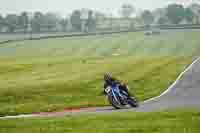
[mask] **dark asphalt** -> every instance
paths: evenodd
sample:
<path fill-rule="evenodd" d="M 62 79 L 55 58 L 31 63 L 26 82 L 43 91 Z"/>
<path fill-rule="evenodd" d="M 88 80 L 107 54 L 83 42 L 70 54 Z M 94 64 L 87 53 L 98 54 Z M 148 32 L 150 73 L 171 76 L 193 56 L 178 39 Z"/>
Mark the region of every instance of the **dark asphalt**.
<path fill-rule="evenodd" d="M 188 67 L 184 73 L 182 73 L 178 80 L 169 88 L 167 92 L 164 93 L 159 97 L 149 101 L 142 104 L 141 103 L 141 107 L 136 110 L 139 111 L 157 111 L 167 109 L 182 107 L 188 108 L 189 107 L 200 107 L 200 58 L 199 58 L 193 62 L 193 64 Z"/>

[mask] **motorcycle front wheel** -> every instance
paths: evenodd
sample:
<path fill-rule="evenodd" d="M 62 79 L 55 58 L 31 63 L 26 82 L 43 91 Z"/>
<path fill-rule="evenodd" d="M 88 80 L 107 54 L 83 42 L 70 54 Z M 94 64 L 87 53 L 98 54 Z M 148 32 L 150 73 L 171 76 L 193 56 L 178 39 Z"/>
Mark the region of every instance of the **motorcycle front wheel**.
<path fill-rule="evenodd" d="M 132 107 L 138 107 L 139 105 L 136 99 L 131 97 L 130 96 L 127 100 L 128 104 Z"/>
<path fill-rule="evenodd" d="M 110 93 L 108 95 L 108 100 L 111 105 L 116 109 L 122 109 L 123 108 L 122 105 L 121 105 L 115 100 L 114 96 Z"/>

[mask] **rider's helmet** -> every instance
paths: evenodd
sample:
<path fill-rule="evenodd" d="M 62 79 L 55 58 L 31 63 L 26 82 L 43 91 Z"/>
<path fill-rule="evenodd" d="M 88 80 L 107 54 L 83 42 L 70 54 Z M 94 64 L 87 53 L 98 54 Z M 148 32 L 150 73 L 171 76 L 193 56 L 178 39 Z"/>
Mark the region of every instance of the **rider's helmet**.
<path fill-rule="evenodd" d="M 105 75 L 104 73 L 104 80 L 107 82 L 111 82 L 113 79 L 112 75 L 110 73 L 106 73 Z"/>

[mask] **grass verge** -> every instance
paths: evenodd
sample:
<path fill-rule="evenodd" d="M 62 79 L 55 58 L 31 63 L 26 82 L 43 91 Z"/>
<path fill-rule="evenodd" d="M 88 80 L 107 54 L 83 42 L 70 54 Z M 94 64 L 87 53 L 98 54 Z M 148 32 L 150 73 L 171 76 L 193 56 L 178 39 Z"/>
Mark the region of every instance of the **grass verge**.
<path fill-rule="evenodd" d="M 124 113 L 102 114 L 91 115 L 75 116 L 68 116 L 61 118 L 32 118 L 20 119 L 4 120 L 0 120 L 0 132 L 3 133 L 47 133 L 45 132 L 52 133 L 61 133 L 65 132 L 74 133 L 86 133 L 90 132 L 97 133 L 122 133 L 120 132 L 127 133 L 168 133 L 198 133 L 200 129 L 200 109 L 190 109 L 192 110 L 182 111 L 178 110 L 161 112 L 145 113 L 128 112 Z"/>
<path fill-rule="evenodd" d="M 14 115 L 22 113 L 30 113 L 42 111 L 50 111 L 61 110 L 68 107 L 80 107 L 103 106 L 109 105 L 106 98 L 102 93 L 103 88 L 103 74 L 108 71 L 113 73 L 117 77 L 129 85 L 131 89 L 130 91 L 136 95 L 140 101 L 156 96 L 163 92 L 191 62 L 191 58 L 176 57 L 142 58 L 126 57 L 128 58 L 110 58 L 94 60 L 95 59 L 88 59 L 86 63 L 80 62 L 80 60 L 74 60 L 70 65 L 66 59 L 59 62 L 60 63 L 54 61 L 46 63 L 46 62 L 31 64 L 17 64 L 7 65 L 3 70 L 7 69 L 7 72 L 3 71 L 0 78 L 1 83 L 0 92 L 0 115 Z"/>
<path fill-rule="evenodd" d="M 187 32 L 164 32 L 159 35 L 153 36 L 146 36 L 141 32 L 135 33 L 119 34 L 103 36 L 82 37 L 78 38 L 77 37 L 56 39 L 37 40 L 12 43 L 0 46 L 0 116 L 9 115 L 14 115 L 24 113 L 30 113 L 44 111 L 50 111 L 61 110 L 68 107 L 75 107 L 102 106 L 109 105 L 105 97 L 101 94 L 103 85 L 102 76 L 105 72 L 112 72 L 112 74 L 127 83 L 140 101 L 156 96 L 163 92 L 177 77 L 192 60 L 193 56 L 200 52 L 199 37 L 199 31 L 189 31 Z M 120 56 L 112 56 L 116 54 Z"/>

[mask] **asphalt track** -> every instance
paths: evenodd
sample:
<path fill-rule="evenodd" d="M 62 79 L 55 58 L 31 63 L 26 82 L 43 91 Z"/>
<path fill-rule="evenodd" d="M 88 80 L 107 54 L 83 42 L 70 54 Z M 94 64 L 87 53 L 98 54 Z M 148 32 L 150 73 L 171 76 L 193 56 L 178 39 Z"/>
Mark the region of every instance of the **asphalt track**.
<path fill-rule="evenodd" d="M 0 119 L 16 118 L 35 117 L 54 117 L 72 115 L 76 115 L 92 113 L 106 113 L 121 112 L 130 111 L 143 112 L 147 112 L 160 111 L 168 109 L 178 108 L 182 107 L 187 108 L 196 107 L 200 107 L 200 57 L 196 59 L 195 59 L 192 64 L 185 69 L 179 76 L 175 82 L 164 92 L 161 95 L 148 100 L 140 103 L 140 106 L 137 108 L 129 108 L 125 109 L 117 110 L 112 107 L 104 107 L 73 109 L 66 109 L 60 112 L 49 112 L 51 113 L 45 112 L 37 113 L 25 115 L 11 116 L 0 117 Z"/>

